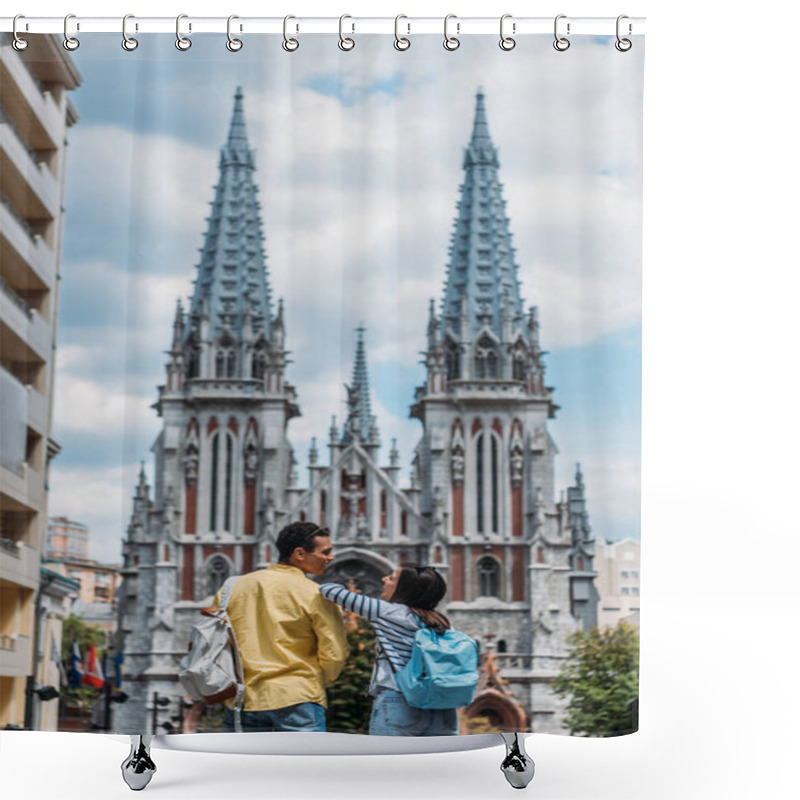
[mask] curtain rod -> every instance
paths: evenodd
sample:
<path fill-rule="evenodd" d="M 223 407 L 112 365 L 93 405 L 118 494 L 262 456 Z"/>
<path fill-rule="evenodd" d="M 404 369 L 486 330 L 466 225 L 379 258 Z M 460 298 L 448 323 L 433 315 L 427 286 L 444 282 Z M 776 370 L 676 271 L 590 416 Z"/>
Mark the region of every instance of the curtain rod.
<path fill-rule="evenodd" d="M 231 19 L 231 31 L 237 34 L 283 34 L 287 28 L 293 34 L 373 34 L 395 34 L 396 28 L 404 36 L 419 34 L 444 34 L 445 17 L 366 17 L 345 15 L 341 22 L 338 17 L 235 17 Z M 616 17 L 573 17 L 559 15 L 559 32 L 562 36 L 569 24 L 569 35 L 616 35 L 618 22 Z M 85 17 L 70 15 L 68 19 L 69 34 L 92 33 L 122 33 L 122 17 Z M 450 15 L 447 31 L 457 35 L 500 33 L 500 17 L 461 17 Z M 512 35 L 554 33 L 555 17 L 516 17 L 505 15 L 504 31 Z M 63 34 L 65 30 L 65 17 L 21 16 L 17 18 L 16 30 L 18 34 Z M 181 14 L 180 27 L 182 35 L 202 33 L 227 34 L 229 17 L 198 17 Z M 176 17 L 143 17 L 129 16 L 126 26 L 127 33 L 176 33 Z M 645 17 L 625 17 L 622 21 L 622 35 L 640 35 L 644 33 Z M 14 29 L 14 17 L 0 17 L 0 31 L 11 33 Z"/>

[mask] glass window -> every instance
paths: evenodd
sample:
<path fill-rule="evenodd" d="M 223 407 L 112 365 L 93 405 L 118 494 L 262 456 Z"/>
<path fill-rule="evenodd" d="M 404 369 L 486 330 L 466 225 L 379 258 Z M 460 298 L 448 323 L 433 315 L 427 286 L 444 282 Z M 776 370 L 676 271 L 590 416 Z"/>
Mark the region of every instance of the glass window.
<path fill-rule="evenodd" d="M 629 587 L 622 587 L 621 592 L 622 595 L 628 595 L 629 593 Z"/>
<path fill-rule="evenodd" d="M 484 557 L 478 563 L 479 591 L 480 596 L 485 597 L 499 596 L 499 569 L 498 564 L 492 557 Z"/>

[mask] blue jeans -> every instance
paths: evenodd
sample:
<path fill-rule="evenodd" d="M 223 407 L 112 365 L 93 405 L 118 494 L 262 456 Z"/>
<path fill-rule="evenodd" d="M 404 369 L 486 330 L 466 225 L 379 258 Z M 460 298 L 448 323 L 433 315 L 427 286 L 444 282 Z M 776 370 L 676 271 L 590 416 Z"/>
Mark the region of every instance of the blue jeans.
<path fill-rule="evenodd" d="M 278 709 L 257 711 L 242 710 L 242 732 L 308 731 L 319 732 L 326 732 L 326 721 L 325 710 L 321 705 L 310 702 L 305 702 Z M 227 732 L 234 732 L 234 711 L 226 706 L 224 712 L 224 724 Z"/>
<path fill-rule="evenodd" d="M 399 691 L 387 689 L 380 689 L 374 699 L 369 728 L 369 735 L 396 736 L 435 736 L 456 735 L 458 731 L 457 709 L 421 709 L 410 706 Z"/>

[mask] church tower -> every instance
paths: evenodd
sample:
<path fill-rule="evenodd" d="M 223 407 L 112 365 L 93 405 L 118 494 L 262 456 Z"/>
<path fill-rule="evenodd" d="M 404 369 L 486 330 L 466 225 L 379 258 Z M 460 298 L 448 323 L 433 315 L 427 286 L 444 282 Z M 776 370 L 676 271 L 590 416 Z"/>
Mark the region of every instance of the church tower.
<path fill-rule="evenodd" d="M 126 686 L 136 700 L 119 707 L 116 729 L 149 731 L 148 721 L 129 718 L 143 712 L 155 692 L 167 697 L 182 694 L 176 683 L 178 663 L 187 646 L 189 630 L 199 608 L 207 604 L 228 575 L 245 573 L 272 559 L 280 511 L 285 508 L 294 459 L 287 437 L 288 420 L 299 415 L 294 388 L 285 381 L 286 358 L 283 308 L 274 309 L 268 278 L 253 151 L 248 146 L 241 89 L 237 89 L 227 140 L 220 152 L 218 178 L 189 308 L 177 305 L 164 385 L 159 387 L 155 408 L 164 425 L 154 445 L 155 473 L 152 493 L 142 469 L 135 496 L 133 514 L 124 545 L 124 580 L 120 627 L 125 656 Z"/>
<path fill-rule="evenodd" d="M 545 378 L 544 352 L 540 345 L 537 307 L 524 309 L 499 169 L 498 154 L 490 136 L 483 92 L 478 90 L 472 134 L 463 157 L 464 174 L 450 246 L 445 289 L 439 314 L 432 300 L 427 328 L 426 383 L 417 388 L 411 415 L 422 421 L 424 432 L 416 450 L 415 465 L 421 492 L 419 508 L 430 524 L 430 557 L 447 575 L 449 590 L 447 613 L 455 626 L 496 649 L 498 664 L 529 712 L 533 731 L 549 730 L 548 721 L 559 716 L 546 679 L 555 676 L 566 648 L 565 637 L 579 626 L 597 624 L 592 566 L 593 544 L 586 514 L 583 482 L 569 489 L 569 502 L 555 501 L 555 445 L 548 428 L 558 409 Z"/>

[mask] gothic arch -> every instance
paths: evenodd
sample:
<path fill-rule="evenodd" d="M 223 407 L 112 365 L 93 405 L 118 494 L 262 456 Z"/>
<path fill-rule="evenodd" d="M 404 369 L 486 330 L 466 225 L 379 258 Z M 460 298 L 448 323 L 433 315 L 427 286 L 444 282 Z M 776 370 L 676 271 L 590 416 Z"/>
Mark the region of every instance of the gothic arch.
<path fill-rule="evenodd" d="M 477 379 L 490 380 L 499 378 L 501 369 L 500 352 L 498 344 L 496 340 L 488 331 L 484 331 L 477 340 L 474 347 L 474 377 Z"/>
<path fill-rule="evenodd" d="M 205 584 L 203 594 L 204 596 L 209 595 L 213 597 L 220 588 L 226 579 L 235 573 L 235 568 L 232 562 L 228 557 L 221 553 L 216 553 L 207 559 L 202 568 L 203 579 Z"/>
<path fill-rule="evenodd" d="M 320 582 L 334 582 L 348 586 L 352 580 L 357 591 L 369 596 L 378 596 L 381 592 L 383 587 L 381 578 L 393 571 L 398 566 L 381 555 L 363 549 L 350 547 L 339 551 L 335 551 L 335 561 L 321 577 Z"/>
<path fill-rule="evenodd" d="M 479 558 L 475 564 L 477 595 L 479 597 L 492 597 L 501 598 L 503 595 L 503 566 L 494 556 L 486 554 Z"/>

